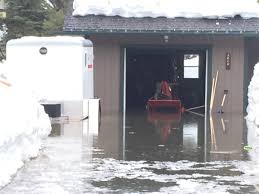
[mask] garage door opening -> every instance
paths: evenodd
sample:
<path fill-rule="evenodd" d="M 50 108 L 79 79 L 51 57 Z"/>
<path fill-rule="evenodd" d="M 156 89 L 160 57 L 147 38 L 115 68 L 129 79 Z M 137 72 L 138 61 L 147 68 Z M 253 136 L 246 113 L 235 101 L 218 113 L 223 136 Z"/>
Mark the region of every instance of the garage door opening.
<path fill-rule="evenodd" d="M 125 74 L 126 80 L 125 101 L 126 99 L 126 112 L 146 110 L 147 100 L 153 97 L 156 91 L 156 85 L 163 80 L 167 80 L 172 90 L 172 95 L 180 99 L 185 108 L 190 108 L 205 105 L 205 95 L 206 73 L 206 49 L 189 49 L 155 48 L 127 48 L 125 64 L 126 62 L 126 70 Z"/>

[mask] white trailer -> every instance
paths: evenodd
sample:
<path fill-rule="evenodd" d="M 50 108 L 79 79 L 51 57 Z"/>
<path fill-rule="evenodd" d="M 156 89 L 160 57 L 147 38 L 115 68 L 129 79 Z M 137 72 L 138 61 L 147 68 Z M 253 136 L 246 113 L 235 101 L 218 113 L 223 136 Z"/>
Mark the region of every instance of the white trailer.
<path fill-rule="evenodd" d="M 99 99 L 94 99 L 94 88 L 93 73 L 94 69 L 93 60 L 93 45 L 91 41 L 83 38 L 83 37 L 59 36 L 53 37 L 23 37 L 19 39 L 10 40 L 7 44 L 6 50 L 7 54 L 7 62 L 10 67 L 15 69 L 15 74 L 16 80 L 32 89 L 41 103 L 46 105 L 51 104 L 60 104 L 61 108 L 61 114 L 70 118 L 68 119 L 81 119 L 91 115 L 92 114 L 96 116 L 99 109 Z"/>

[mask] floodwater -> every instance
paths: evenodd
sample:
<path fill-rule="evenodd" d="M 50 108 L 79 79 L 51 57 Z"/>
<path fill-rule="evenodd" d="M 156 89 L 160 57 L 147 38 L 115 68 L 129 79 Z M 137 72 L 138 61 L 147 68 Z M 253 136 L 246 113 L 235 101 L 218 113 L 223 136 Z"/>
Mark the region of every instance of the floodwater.
<path fill-rule="evenodd" d="M 203 116 L 188 113 L 180 114 L 171 113 L 167 114 L 154 113 L 150 114 L 134 112 L 126 114 L 126 118 L 119 114 L 102 115 L 101 123 L 99 128 L 89 129 L 87 121 L 57 122 L 53 124 L 52 134 L 44 143 L 43 148 L 38 157 L 26 163 L 13 179 L 11 183 L 2 189 L 0 193 L 52 194 L 63 193 L 143 193 L 179 193 L 183 194 L 204 193 L 216 194 L 235 193 L 259 193 L 259 174 L 254 171 L 255 162 L 250 157 L 251 148 L 247 149 L 247 129 L 243 115 L 223 114 L 213 116 L 205 120 Z"/>

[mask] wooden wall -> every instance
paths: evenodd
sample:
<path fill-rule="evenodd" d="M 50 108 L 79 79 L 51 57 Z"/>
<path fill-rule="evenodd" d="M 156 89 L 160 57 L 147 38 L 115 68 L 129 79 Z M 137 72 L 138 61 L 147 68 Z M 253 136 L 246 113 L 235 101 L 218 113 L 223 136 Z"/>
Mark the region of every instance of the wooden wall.
<path fill-rule="evenodd" d="M 95 68 L 95 96 L 101 97 L 102 105 L 102 110 L 105 112 L 112 112 L 122 110 L 121 99 L 122 101 L 123 75 L 121 73 L 123 69 L 121 48 L 126 45 L 141 45 L 164 46 L 169 47 L 201 45 L 206 45 L 212 47 L 212 75 L 209 79 L 212 80 L 212 76 L 215 76 L 217 71 L 219 71 L 219 78 L 214 107 L 213 111 L 217 111 L 218 108 L 221 102 L 224 90 L 228 90 L 229 91 L 224 110 L 226 112 L 243 112 L 243 90 L 244 68 L 244 38 L 237 36 L 183 36 L 169 35 L 169 42 L 165 43 L 162 35 L 141 35 L 92 35 L 90 39 L 94 42 L 94 52 L 95 56 L 94 60 Z M 225 56 L 228 51 L 231 55 L 231 70 L 225 70 Z M 211 82 L 207 87 L 211 88 Z"/>
<path fill-rule="evenodd" d="M 218 38 L 213 41 L 212 62 L 212 74 L 215 78 L 217 70 L 219 72 L 218 87 L 217 86 L 215 101 L 214 112 L 218 105 L 221 104 L 222 98 L 223 98 L 224 90 L 228 90 L 228 94 L 225 102 L 225 106 L 224 111 L 227 112 L 243 112 L 243 92 L 244 70 L 244 43 L 243 39 L 239 38 Z M 231 70 L 226 70 L 225 66 L 226 62 L 226 54 L 228 51 L 231 55 Z"/>
<path fill-rule="evenodd" d="M 94 83 L 95 87 L 94 90 L 95 96 L 98 96 L 101 100 L 102 111 L 107 112 L 117 112 L 119 109 L 120 84 L 122 83 L 120 72 L 120 48 L 118 44 L 114 44 L 110 42 L 103 43 L 98 43 L 96 42 L 94 46 Z"/>

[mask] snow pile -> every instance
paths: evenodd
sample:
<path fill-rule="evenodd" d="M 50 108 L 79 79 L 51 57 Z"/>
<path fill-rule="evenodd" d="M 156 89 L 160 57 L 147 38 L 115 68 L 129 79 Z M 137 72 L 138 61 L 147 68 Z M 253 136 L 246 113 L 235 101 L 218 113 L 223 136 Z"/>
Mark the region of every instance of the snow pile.
<path fill-rule="evenodd" d="M 247 112 L 248 114 L 246 118 L 246 122 L 248 130 L 247 139 L 248 144 L 250 148 L 249 153 L 248 151 L 251 161 L 250 165 L 245 164 L 243 165 L 238 165 L 241 170 L 246 173 L 247 176 L 253 176 L 253 178 L 249 179 L 249 180 L 255 184 L 258 184 L 259 178 L 259 177 L 255 178 L 254 174 L 259 174 L 259 167 L 258 169 L 259 163 L 259 63 L 257 63 L 254 68 L 253 76 L 249 85 L 248 90 L 248 103 Z"/>
<path fill-rule="evenodd" d="M 76 16 L 83 16 L 91 14 L 97 15 L 116 16 L 116 15 L 124 17 L 161 17 L 159 16 L 170 18 L 178 17 L 195 18 L 205 17 L 212 18 L 232 17 L 236 15 L 240 15 L 245 18 L 259 17 L 259 5 L 256 0 L 227 0 L 229 1 L 221 0 L 214 1 L 202 0 L 197 0 L 193 1 L 189 0 L 180 0 L 182 1 L 174 0 L 132 0 L 128 1 L 114 0 L 74 0 L 73 6 L 74 10 L 73 15 Z"/>
<path fill-rule="evenodd" d="M 252 184 L 257 185 L 259 181 L 259 167 L 258 169 L 259 163 L 259 63 L 257 63 L 254 68 L 254 73 L 248 88 L 248 102 L 246 122 L 248 130 L 247 137 L 247 142 L 249 147 L 248 154 L 250 158 L 251 161 L 241 162 L 237 163 L 237 165 L 236 165 L 238 169 L 245 173 L 243 176 L 243 180 L 247 182 L 248 184 Z"/>
<path fill-rule="evenodd" d="M 247 114 L 248 112 L 247 119 L 251 122 L 253 122 L 257 125 L 259 125 L 259 63 L 257 63 L 254 68 L 254 73 L 249 86 L 248 89 L 248 101 Z"/>
<path fill-rule="evenodd" d="M 9 182 L 11 178 L 22 165 L 25 161 L 37 156 L 38 152 L 41 147 L 41 139 L 47 137 L 51 129 L 50 121 L 42 106 L 38 103 L 26 87 L 14 83 L 6 79 L 6 75 L 8 75 L 8 67 L 4 64 L 0 63 L 0 134 L 0 188 Z"/>
<path fill-rule="evenodd" d="M 248 130 L 247 139 L 247 143 L 249 147 L 249 149 L 247 150 L 250 160 L 248 161 L 238 161 L 234 162 L 234 164 L 240 171 L 244 173 L 242 176 L 242 184 L 253 185 L 258 185 L 259 179 L 259 133 L 258 135 L 259 128 L 255 123 L 248 120 L 246 122 Z"/>
<path fill-rule="evenodd" d="M 259 127 L 254 123 L 247 120 L 247 126 L 248 130 L 247 139 L 248 144 L 251 148 L 251 150 L 249 150 L 249 154 L 251 161 L 253 161 L 257 163 L 257 167 L 256 169 L 254 167 L 253 172 L 257 169 L 258 174 L 259 174 L 259 170 L 258 166 L 259 162 L 259 135 L 258 133 Z"/>

